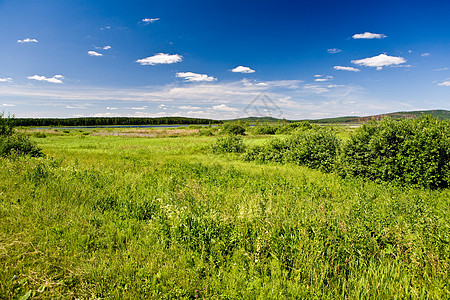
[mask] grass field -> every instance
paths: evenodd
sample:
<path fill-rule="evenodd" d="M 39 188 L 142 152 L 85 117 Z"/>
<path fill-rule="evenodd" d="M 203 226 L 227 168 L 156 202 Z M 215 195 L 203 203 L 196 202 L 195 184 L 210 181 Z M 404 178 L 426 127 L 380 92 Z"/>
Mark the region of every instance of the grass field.
<path fill-rule="evenodd" d="M 47 156 L 43 158 L 0 158 L 0 299 L 104 298 L 121 299 L 287 299 L 291 298 L 322 299 L 449 299 L 450 241 L 450 190 L 429 190 L 366 182 L 360 179 L 342 179 L 336 175 L 293 165 L 261 164 L 242 162 L 237 154 L 215 155 L 208 152 L 216 137 L 202 137 L 193 135 L 158 137 L 96 135 L 75 131 L 47 134 L 46 138 L 34 138 Z M 259 143 L 271 137 L 252 136 L 243 138 L 246 144 Z"/>

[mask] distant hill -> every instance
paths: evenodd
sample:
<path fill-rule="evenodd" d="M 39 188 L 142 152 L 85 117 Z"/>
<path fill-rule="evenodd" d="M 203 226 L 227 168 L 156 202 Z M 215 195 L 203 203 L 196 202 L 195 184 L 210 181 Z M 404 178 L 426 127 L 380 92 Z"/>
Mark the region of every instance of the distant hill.
<path fill-rule="evenodd" d="M 415 111 L 397 112 L 375 115 L 362 117 L 356 116 L 349 116 L 329 118 L 318 119 L 310 120 L 287 120 L 287 122 L 293 122 L 308 121 L 312 123 L 320 123 L 324 124 L 339 123 L 360 123 L 368 121 L 374 119 L 379 120 L 384 117 L 388 116 L 394 119 L 405 119 L 410 118 L 410 119 L 422 116 L 423 115 L 431 115 L 441 120 L 450 119 L 450 111 L 446 110 L 425 110 L 423 111 Z M 283 120 L 277 118 L 269 117 L 247 117 L 243 118 L 228 120 L 224 120 L 224 122 L 230 122 L 242 120 L 242 122 L 247 122 L 253 123 L 257 121 L 261 123 L 276 123 Z"/>
<path fill-rule="evenodd" d="M 442 120 L 446 119 L 450 119 L 450 111 L 444 110 L 429 110 L 427 111 L 417 111 L 401 112 L 397 112 L 361 117 L 350 116 L 333 118 L 329 118 L 314 120 L 307 120 L 313 123 L 360 123 L 368 121 L 374 119 L 379 120 L 385 117 L 390 117 L 394 119 L 410 119 L 419 117 L 425 115 L 430 115 Z"/>

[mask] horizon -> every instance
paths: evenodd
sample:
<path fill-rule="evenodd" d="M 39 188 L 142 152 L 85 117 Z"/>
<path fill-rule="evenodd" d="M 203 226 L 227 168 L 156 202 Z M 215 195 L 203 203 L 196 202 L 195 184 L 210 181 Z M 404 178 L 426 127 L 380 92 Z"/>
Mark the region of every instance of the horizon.
<path fill-rule="evenodd" d="M 190 4 L 179 0 L 162 3 L 105 1 L 88 2 L 77 0 L 69 3 L 51 0 L 35 1 L 0 0 L 0 24 L 6 29 L 0 37 L 0 110 L 20 118 L 135 117 L 183 117 L 221 120 L 247 118 L 252 104 L 261 117 L 274 115 L 291 120 L 311 120 L 340 117 L 363 117 L 397 112 L 431 110 L 450 110 L 450 38 L 448 34 L 450 3 L 432 0 L 425 3 L 421 1 L 396 2 L 378 1 L 375 8 L 356 1 L 277 2 L 259 1 L 216 3 L 201 0 Z"/>

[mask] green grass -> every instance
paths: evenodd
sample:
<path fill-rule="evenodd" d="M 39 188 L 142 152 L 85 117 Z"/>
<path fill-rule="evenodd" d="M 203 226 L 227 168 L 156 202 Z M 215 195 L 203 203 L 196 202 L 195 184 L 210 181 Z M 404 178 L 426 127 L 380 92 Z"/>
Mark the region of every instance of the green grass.
<path fill-rule="evenodd" d="M 144 138 L 105 136 L 93 136 L 71 133 L 35 139 L 49 158 L 12 158 L 0 160 L 0 299 L 14 299 L 29 295 L 36 299 L 73 298 L 154 299 L 254 299 L 329 298 L 446 299 L 450 297 L 449 281 L 450 259 L 449 190 L 415 189 L 348 179 L 293 165 L 243 163 L 236 155 L 215 155 L 208 153 L 215 137 Z M 262 143 L 267 137 L 244 137 L 245 144 Z"/>

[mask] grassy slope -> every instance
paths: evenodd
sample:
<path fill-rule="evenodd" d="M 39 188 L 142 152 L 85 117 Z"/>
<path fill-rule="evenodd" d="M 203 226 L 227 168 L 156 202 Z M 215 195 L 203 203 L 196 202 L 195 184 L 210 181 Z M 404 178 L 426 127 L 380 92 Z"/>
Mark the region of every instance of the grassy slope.
<path fill-rule="evenodd" d="M 206 153 L 214 138 L 206 137 L 159 138 L 134 138 L 66 135 L 39 139 L 40 146 L 54 159 L 0 159 L 0 299 L 25 295 L 29 290 L 37 298 L 143 298 L 273 298 L 413 298 L 426 297 L 447 299 L 450 295 L 448 280 L 450 250 L 449 243 L 449 191 L 429 191 L 343 180 L 332 174 L 325 174 L 302 167 L 242 163 L 233 156 L 216 156 Z"/>

